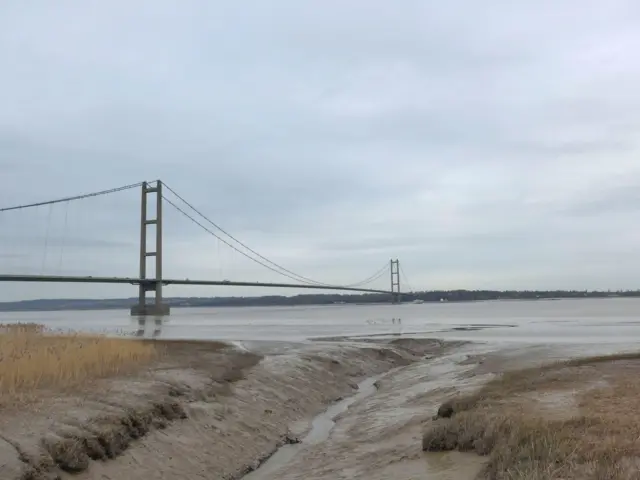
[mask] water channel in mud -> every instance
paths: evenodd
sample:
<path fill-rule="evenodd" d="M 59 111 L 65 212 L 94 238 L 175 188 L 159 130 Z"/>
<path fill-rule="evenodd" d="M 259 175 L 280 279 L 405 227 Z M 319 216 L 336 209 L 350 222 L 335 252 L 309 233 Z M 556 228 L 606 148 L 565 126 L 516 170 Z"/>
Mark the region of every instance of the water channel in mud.
<path fill-rule="evenodd" d="M 306 447 L 317 444 L 329 438 L 332 429 L 335 425 L 335 418 L 342 413 L 347 411 L 351 405 L 375 393 L 376 389 L 375 383 L 381 376 L 377 376 L 369 377 L 358 384 L 358 392 L 351 396 L 342 399 L 331 405 L 323 412 L 315 417 L 311 423 L 311 429 L 307 434 L 299 443 L 287 444 L 282 446 L 267 460 L 256 470 L 244 476 L 242 480 L 260 480 L 282 468 L 290 462 L 300 450 Z"/>
<path fill-rule="evenodd" d="M 391 370 L 383 374 L 368 378 L 359 384 L 359 392 L 333 404 L 312 420 L 310 430 L 300 443 L 284 445 L 255 471 L 244 476 L 242 480 L 318 480 L 332 478 L 365 478 L 372 480 L 427 478 L 434 480 L 473 480 L 484 464 L 484 459 L 474 454 L 450 452 L 440 454 L 424 453 L 421 449 L 421 435 L 424 423 L 430 420 L 440 402 L 448 395 L 453 387 L 470 388 L 484 379 L 466 375 L 473 366 L 465 362 L 468 356 L 492 350 L 489 345 L 467 344 L 446 354 Z M 294 432 L 304 430 L 294 425 Z"/>

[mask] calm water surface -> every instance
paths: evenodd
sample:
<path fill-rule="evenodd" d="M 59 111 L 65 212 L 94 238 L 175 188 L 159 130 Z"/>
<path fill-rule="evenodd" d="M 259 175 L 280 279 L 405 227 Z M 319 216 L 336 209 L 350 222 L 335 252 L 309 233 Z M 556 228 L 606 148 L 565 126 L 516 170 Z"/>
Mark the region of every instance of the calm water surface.
<path fill-rule="evenodd" d="M 495 342 L 548 344 L 555 343 L 634 345 L 640 337 L 640 299 L 623 298 L 541 301 L 519 301 L 386 305 L 341 305 L 313 307 L 191 308 L 173 309 L 170 316 L 161 320 L 150 318 L 141 323 L 123 310 L 0 313 L 0 322 L 39 322 L 55 328 L 89 331 L 131 333 L 144 329 L 144 336 L 156 335 L 160 338 L 189 339 L 215 339 L 245 341 L 302 341 L 322 337 L 397 334 Z"/>

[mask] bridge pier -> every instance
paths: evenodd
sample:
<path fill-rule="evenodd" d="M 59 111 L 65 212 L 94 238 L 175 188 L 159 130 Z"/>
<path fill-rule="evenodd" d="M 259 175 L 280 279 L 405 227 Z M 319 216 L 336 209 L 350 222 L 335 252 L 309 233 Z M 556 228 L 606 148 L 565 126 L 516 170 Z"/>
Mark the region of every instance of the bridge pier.
<path fill-rule="evenodd" d="M 162 192 L 162 182 L 158 180 L 155 187 L 150 187 L 146 181 L 142 185 L 141 208 L 140 243 L 140 276 L 138 303 L 130 308 L 131 316 L 162 316 L 171 314 L 169 305 L 163 303 L 162 289 L 163 285 L 162 278 L 162 205 L 163 201 Z M 147 246 L 147 228 L 151 225 L 155 225 L 155 251 L 148 251 Z M 155 219 L 148 219 L 148 194 L 155 194 L 156 200 L 156 212 Z M 147 279 L 147 261 L 148 257 L 155 257 L 155 279 Z M 147 291 L 155 291 L 153 303 L 147 303 Z"/>

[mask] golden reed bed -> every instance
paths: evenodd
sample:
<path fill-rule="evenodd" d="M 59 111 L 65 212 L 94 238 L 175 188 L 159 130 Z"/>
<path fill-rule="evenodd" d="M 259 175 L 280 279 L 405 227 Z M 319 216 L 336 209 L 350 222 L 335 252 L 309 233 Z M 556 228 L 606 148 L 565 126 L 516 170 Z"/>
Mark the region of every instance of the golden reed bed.
<path fill-rule="evenodd" d="M 130 372 L 158 357 L 158 351 L 153 342 L 124 338 L 118 338 L 96 335 L 68 334 L 55 334 L 46 331 L 44 326 L 36 324 L 0 324 L 0 404 L 7 404 L 27 397 L 40 390 L 63 390 L 81 385 L 87 381 Z"/>

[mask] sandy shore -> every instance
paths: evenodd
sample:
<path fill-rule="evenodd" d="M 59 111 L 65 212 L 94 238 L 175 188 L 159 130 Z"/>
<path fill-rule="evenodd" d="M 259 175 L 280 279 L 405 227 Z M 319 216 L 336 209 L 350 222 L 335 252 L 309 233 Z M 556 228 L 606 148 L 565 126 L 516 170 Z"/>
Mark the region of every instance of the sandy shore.
<path fill-rule="evenodd" d="M 211 342 L 164 342 L 165 355 L 150 368 L 128 376 L 94 382 L 72 392 L 51 392 L 27 407 L 6 411 L 0 420 L 0 478 L 9 480 L 68 478 L 84 479 L 163 478 L 206 478 L 235 479 L 254 469 L 284 443 L 293 441 L 310 427 L 308 421 L 332 402 L 356 392 L 357 381 L 442 354 L 448 347 L 436 341 L 414 342 L 399 341 L 385 344 L 326 343 L 306 345 L 262 355 L 235 346 Z"/>

